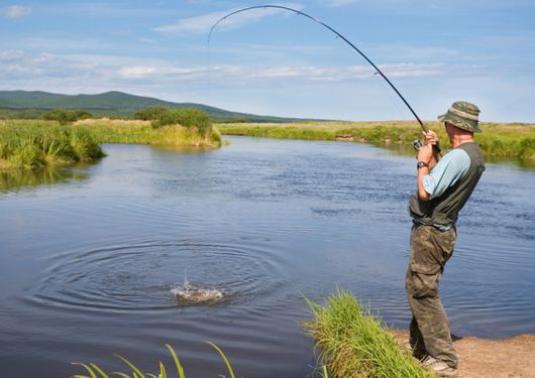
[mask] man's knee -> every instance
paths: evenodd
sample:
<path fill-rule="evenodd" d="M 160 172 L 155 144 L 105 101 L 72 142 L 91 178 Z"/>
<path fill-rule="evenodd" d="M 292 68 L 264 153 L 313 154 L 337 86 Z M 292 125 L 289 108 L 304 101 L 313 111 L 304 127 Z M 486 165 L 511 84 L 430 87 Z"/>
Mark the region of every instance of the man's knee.
<path fill-rule="evenodd" d="M 429 297 L 432 298 L 438 296 L 438 290 L 440 275 L 439 273 L 431 274 L 427 274 L 410 270 L 407 272 L 406 283 L 406 289 L 409 296 L 416 299 Z"/>

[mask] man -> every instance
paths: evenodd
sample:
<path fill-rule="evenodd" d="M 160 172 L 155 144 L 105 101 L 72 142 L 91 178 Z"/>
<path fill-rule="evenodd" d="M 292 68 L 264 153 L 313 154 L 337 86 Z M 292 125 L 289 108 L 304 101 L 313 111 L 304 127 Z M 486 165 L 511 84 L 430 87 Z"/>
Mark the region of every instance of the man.
<path fill-rule="evenodd" d="M 454 103 L 447 112 L 438 118 L 444 124 L 453 149 L 440 159 L 433 146 L 438 143 L 437 134 L 431 131 L 425 133 L 426 143 L 418 151 L 417 176 L 417 193 L 410 199 L 409 208 L 413 221 L 410 244 L 411 248 L 411 256 L 406 278 L 406 286 L 409 304 L 413 315 L 410 327 L 410 342 L 414 355 L 423 360 L 423 364 L 440 376 L 455 376 L 457 372 L 458 358 L 453 346 L 447 317 L 441 302 L 438 291 L 439 283 L 445 264 L 452 255 L 456 238 L 456 223 L 458 214 L 476 186 L 485 168 L 482 153 L 478 144 L 474 142 L 473 133 L 480 132 L 478 118 L 480 111 L 476 105 L 460 101 Z"/>

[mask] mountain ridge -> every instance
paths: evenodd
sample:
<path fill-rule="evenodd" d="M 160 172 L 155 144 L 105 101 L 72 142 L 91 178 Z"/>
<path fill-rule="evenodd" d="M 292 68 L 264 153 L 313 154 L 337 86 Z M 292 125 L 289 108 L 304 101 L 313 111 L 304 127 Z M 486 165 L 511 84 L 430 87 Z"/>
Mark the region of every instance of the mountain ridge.
<path fill-rule="evenodd" d="M 163 100 L 154 97 L 142 96 L 119 91 L 109 91 L 97 94 L 81 94 L 73 95 L 54 93 L 44 91 L 8 90 L 0 90 L 0 108 L 9 111 L 46 111 L 54 109 L 82 109 L 88 111 L 97 116 L 115 116 L 132 117 L 137 111 L 148 107 L 195 108 L 204 111 L 215 121 L 271 122 L 282 122 L 301 121 L 305 119 L 260 115 L 230 111 L 207 105 L 189 102 L 181 103 Z"/>

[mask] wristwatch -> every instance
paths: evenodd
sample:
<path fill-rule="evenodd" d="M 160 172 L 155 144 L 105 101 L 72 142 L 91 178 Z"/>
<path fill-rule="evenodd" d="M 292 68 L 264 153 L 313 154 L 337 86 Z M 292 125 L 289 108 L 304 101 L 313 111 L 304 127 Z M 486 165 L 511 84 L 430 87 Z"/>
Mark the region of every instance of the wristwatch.
<path fill-rule="evenodd" d="M 422 161 L 418 161 L 417 166 L 418 170 L 419 169 L 423 167 L 428 167 L 430 166 L 426 163 Z"/>

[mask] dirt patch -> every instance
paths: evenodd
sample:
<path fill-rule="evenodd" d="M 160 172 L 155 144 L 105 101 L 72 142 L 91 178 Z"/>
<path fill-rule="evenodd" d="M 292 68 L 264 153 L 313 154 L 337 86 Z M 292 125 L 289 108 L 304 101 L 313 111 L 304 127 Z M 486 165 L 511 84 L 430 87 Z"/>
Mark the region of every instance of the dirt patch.
<path fill-rule="evenodd" d="M 516 378 L 535 377 L 535 335 L 521 335 L 506 339 L 484 339 L 473 337 L 465 337 L 453 343 L 459 355 L 460 360 L 458 377 L 463 378 Z M 408 332 L 404 331 L 394 330 L 393 333 L 402 346 L 408 339 Z"/>

